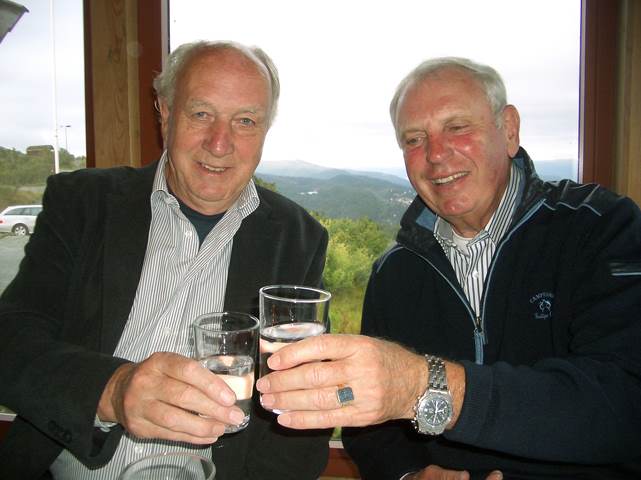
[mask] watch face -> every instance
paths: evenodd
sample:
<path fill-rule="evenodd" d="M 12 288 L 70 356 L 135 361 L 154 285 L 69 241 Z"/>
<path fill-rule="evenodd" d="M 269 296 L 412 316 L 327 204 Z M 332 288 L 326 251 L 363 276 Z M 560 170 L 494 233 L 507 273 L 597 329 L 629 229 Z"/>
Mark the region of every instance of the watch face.
<path fill-rule="evenodd" d="M 435 434 L 441 434 L 445 428 L 449 423 L 452 417 L 452 405 L 450 395 L 431 391 L 422 400 L 418 410 L 417 419 L 419 430 L 424 433 Z"/>
<path fill-rule="evenodd" d="M 425 406 L 426 423 L 435 426 L 445 425 L 449 421 L 451 413 L 450 403 L 440 396 L 434 396 L 428 399 Z"/>

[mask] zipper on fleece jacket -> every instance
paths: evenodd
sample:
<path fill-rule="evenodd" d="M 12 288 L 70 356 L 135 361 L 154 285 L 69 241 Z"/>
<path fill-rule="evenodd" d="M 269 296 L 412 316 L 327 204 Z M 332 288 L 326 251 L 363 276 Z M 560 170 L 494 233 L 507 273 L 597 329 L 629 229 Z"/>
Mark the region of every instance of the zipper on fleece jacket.
<path fill-rule="evenodd" d="M 483 365 L 484 355 L 484 350 L 485 338 L 482 321 L 480 317 L 476 315 L 474 323 L 475 324 L 474 329 L 475 358 L 475 363 L 479 365 Z"/>
<path fill-rule="evenodd" d="M 412 252 L 431 266 L 446 282 L 453 290 L 459 298 L 465 307 L 472 321 L 474 328 L 474 330 L 475 363 L 481 365 L 483 362 L 483 346 L 485 341 L 481 318 L 475 315 L 467 299 L 453 283 L 427 258 L 419 252 L 404 245 L 402 247 Z"/>
<path fill-rule="evenodd" d="M 476 357 L 475 362 L 480 365 L 483 364 L 484 356 L 483 346 L 486 342 L 486 338 L 484 333 L 485 313 L 485 309 L 487 302 L 489 288 L 497 260 L 504 246 L 514 233 L 534 215 L 545 202 L 545 200 L 541 199 L 528 210 L 514 227 L 506 232 L 500 242 L 493 256 L 485 281 L 485 286 L 480 306 L 481 314 L 476 317 L 474 337 L 475 337 L 475 351 Z"/>
<path fill-rule="evenodd" d="M 447 283 L 453 290 L 459 298 L 467 310 L 474 326 L 474 336 L 475 364 L 482 365 L 484 361 L 484 346 L 486 343 L 486 338 L 484 328 L 485 307 L 487 303 L 487 298 L 491 279 L 497 259 L 503 247 L 514 233 L 535 214 L 544 203 L 544 199 L 541 199 L 529 210 L 522 216 L 520 221 L 511 229 L 505 234 L 498 246 L 491 263 L 485 283 L 486 284 L 480 306 L 481 314 L 477 315 L 473 312 L 468 300 L 459 290 L 430 260 L 420 253 L 413 249 L 401 244 L 402 247 L 412 252 L 431 266 Z"/>

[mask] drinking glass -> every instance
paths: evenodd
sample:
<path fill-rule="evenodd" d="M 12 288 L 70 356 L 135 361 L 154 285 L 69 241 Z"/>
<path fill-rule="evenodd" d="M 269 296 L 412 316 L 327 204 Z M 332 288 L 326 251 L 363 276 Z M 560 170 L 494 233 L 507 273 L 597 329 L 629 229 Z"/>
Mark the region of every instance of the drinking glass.
<path fill-rule="evenodd" d="M 233 433 L 244 429 L 249 424 L 251 409 L 251 400 L 254 383 L 255 360 L 257 353 L 259 322 L 256 318 L 248 314 L 235 312 L 216 312 L 204 314 L 198 317 L 193 325 L 195 337 L 195 351 L 196 357 L 203 366 L 219 376 L 235 392 L 237 400 L 236 404 L 246 415 L 241 425 L 227 425 L 224 433 Z"/>
<path fill-rule="evenodd" d="M 308 337 L 323 334 L 328 326 L 328 320 L 329 302 L 332 296 L 329 292 L 316 288 L 301 286 L 279 285 L 263 286 L 259 291 L 260 313 L 260 377 L 272 372 L 267 363 L 268 358 L 275 352 L 286 345 Z M 281 411 L 272 410 L 276 413 L 282 413 Z"/>
<path fill-rule="evenodd" d="M 215 477 L 215 467 L 212 461 L 208 459 L 197 455 L 184 452 L 167 452 L 165 453 L 147 456 L 128 465 L 119 476 L 117 480 L 213 480 Z"/>

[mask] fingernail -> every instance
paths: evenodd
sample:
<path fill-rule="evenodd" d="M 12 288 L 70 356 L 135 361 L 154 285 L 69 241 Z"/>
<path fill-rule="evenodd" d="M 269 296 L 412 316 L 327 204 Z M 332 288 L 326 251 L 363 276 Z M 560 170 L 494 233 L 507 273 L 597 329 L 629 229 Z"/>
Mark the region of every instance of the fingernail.
<path fill-rule="evenodd" d="M 281 361 L 279 355 L 275 354 L 269 358 L 267 362 L 269 367 L 273 369 L 275 369 L 280 365 Z"/>
<path fill-rule="evenodd" d="M 261 392 L 265 392 L 269 390 L 270 385 L 268 380 L 264 378 L 260 378 L 256 383 L 256 389 Z"/>
<path fill-rule="evenodd" d="M 277 417 L 277 419 L 278 423 L 284 426 L 289 426 L 291 423 L 291 416 L 288 414 L 282 414 Z"/>
<path fill-rule="evenodd" d="M 220 392 L 220 398 L 223 404 L 227 406 L 230 406 L 234 404 L 236 399 L 235 398 L 234 394 L 228 391 L 224 390 Z"/>
<path fill-rule="evenodd" d="M 260 396 L 260 401 L 262 406 L 266 407 L 270 407 L 274 404 L 274 400 L 275 400 L 274 396 L 269 394 L 264 394 Z"/>
<path fill-rule="evenodd" d="M 232 410 L 229 416 L 230 420 L 236 425 L 238 425 L 243 422 L 245 417 L 244 413 L 240 410 L 239 409 L 235 409 L 233 410 Z"/>

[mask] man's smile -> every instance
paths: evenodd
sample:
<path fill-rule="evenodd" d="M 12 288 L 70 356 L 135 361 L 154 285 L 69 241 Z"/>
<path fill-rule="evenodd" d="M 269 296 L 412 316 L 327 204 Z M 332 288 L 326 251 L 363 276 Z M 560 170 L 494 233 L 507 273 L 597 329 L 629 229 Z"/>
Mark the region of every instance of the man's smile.
<path fill-rule="evenodd" d="M 431 180 L 432 183 L 436 185 L 442 185 L 450 183 L 460 178 L 467 176 L 470 172 L 459 172 L 446 177 L 436 178 Z"/>
<path fill-rule="evenodd" d="M 216 167 L 208 165 L 204 163 L 200 162 L 200 166 L 206 170 L 213 173 L 221 173 L 225 172 L 228 168 L 229 167 Z"/>

